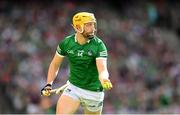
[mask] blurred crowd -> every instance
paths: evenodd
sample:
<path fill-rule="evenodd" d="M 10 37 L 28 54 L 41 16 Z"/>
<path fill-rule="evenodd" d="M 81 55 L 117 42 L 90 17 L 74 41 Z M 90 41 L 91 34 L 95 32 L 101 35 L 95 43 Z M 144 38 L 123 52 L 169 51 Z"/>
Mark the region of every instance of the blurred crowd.
<path fill-rule="evenodd" d="M 113 89 L 106 92 L 103 112 L 104 114 L 137 113 L 180 113 L 180 54 L 179 50 L 180 46 L 180 10 L 179 3 L 175 1 L 171 2 L 163 0 L 159 0 L 155 2 L 141 1 L 134 2 L 131 0 L 127 3 L 116 2 L 114 5 L 109 1 L 99 1 L 98 3 L 94 0 L 83 2 L 81 0 L 63 1 L 53 0 L 55 1 L 36 1 L 30 0 L 29 2 L 21 1 L 17 3 L 8 1 L 0 1 L 0 113 L 27 113 L 31 114 L 38 113 L 42 114 L 47 113 L 54 114 L 58 95 L 54 95 L 50 97 L 41 97 L 40 92 L 41 88 L 46 84 L 47 73 L 49 64 L 55 53 L 58 42 L 68 35 L 74 33 L 71 23 L 72 15 L 79 11 L 86 11 L 93 12 L 97 19 L 98 30 L 97 35 L 104 41 L 107 46 L 109 55 L 108 60 L 108 69 L 110 74 L 110 78 L 113 84 Z M 60 86 L 65 83 L 68 78 L 69 69 L 66 58 L 53 85 L 54 88 Z M 82 109 L 78 109 L 78 113 L 82 113 Z"/>

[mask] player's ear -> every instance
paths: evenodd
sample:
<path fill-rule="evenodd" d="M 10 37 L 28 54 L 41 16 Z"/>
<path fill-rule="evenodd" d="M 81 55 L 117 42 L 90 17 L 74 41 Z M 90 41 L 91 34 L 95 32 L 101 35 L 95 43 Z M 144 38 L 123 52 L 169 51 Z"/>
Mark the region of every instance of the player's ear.
<path fill-rule="evenodd" d="M 83 30 L 82 31 L 83 27 L 82 29 L 81 25 L 76 25 L 74 26 L 72 25 L 74 29 L 76 32 L 80 32 L 80 34 Z"/>
<path fill-rule="evenodd" d="M 76 29 L 79 31 L 82 31 L 82 29 L 80 25 L 76 25 Z"/>

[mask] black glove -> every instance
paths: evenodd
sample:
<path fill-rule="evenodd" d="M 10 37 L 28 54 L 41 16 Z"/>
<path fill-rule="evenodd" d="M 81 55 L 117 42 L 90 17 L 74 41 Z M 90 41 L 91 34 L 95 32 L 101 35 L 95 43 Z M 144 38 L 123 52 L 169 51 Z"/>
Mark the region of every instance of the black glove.
<path fill-rule="evenodd" d="M 47 84 L 46 86 L 41 89 L 41 95 L 44 96 L 50 96 L 51 95 L 50 91 L 52 90 L 52 85 L 51 84 Z"/>

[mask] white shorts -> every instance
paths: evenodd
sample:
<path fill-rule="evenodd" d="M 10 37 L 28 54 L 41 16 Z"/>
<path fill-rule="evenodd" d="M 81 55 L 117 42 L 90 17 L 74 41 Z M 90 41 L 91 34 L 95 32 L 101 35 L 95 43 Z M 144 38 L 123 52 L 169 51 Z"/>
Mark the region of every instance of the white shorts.
<path fill-rule="evenodd" d="M 96 92 L 88 90 L 83 89 L 76 86 L 70 83 L 71 84 L 67 87 L 66 88 L 63 93 L 62 95 L 67 95 L 73 98 L 74 99 L 79 100 L 82 106 L 89 110 L 90 111 L 95 112 L 101 110 L 102 110 L 104 97 L 104 92 Z"/>

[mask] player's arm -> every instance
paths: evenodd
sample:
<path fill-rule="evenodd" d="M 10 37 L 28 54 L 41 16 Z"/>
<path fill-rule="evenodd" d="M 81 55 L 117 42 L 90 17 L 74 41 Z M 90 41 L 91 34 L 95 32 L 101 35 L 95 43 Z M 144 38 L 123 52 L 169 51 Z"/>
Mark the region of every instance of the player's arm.
<path fill-rule="evenodd" d="M 47 83 L 47 84 L 51 84 L 51 86 L 53 82 L 56 77 L 60 66 L 64 58 L 64 56 L 59 55 L 57 52 L 56 53 L 53 58 L 51 62 L 48 70 Z"/>
<path fill-rule="evenodd" d="M 47 83 L 43 89 L 41 91 L 41 95 L 46 96 L 50 96 L 51 94 L 52 87 L 51 87 L 53 82 L 56 77 L 60 66 L 64 58 L 64 56 L 61 56 L 57 51 L 53 58 L 51 62 L 48 70 Z"/>
<path fill-rule="evenodd" d="M 105 90 L 108 90 L 112 88 L 112 85 L 109 79 L 109 74 L 107 68 L 107 58 L 96 58 L 96 63 L 99 75 L 99 79 L 102 85 Z"/>

